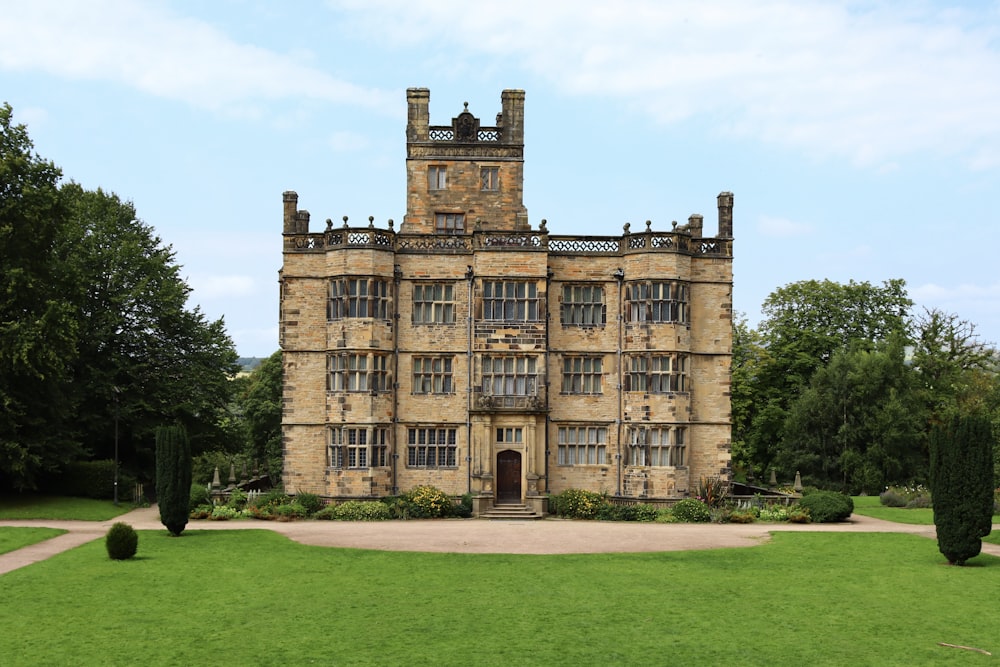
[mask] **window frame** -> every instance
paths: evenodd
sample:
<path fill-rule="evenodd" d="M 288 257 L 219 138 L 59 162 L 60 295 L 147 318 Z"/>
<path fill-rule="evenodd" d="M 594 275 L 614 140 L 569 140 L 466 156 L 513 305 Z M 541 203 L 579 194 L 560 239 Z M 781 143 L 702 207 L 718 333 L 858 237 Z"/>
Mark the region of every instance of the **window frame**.
<path fill-rule="evenodd" d="M 607 454 L 608 443 L 607 438 L 608 426 L 580 425 L 582 426 L 559 426 L 557 430 L 557 457 L 556 464 L 562 466 L 597 465 L 609 465 Z"/>
<path fill-rule="evenodd" d="M 626 354 L 624 374 L 624 391 L 629 392 L 663 395 L 683 393 L 688 393 L 688 355 L 684 353 L 667 353 L 663 354 Z"/>
<path fill-rule="evenodd" d="M 456 320 L 457 301 L 455 299 L 455 285 L 451 283 L 414 283 L 412 293 L 411 321 L 414 325 L 435 324 L 454 324 Z M 440 297 L 436 291 L 440 289 Z"/>
<path fill-rule="evenodd" d="M 644 323 L 689 324 L 690 285 L 684 281 L 634 281 L 625 284 L 625 316 L 629 323 Z"/>
<path fill-rule="evenodd" d="M 390 355 L 386 353 L 339 352 L 327 355 L 327 391 L 343 393 L 385 393 L 392 389 L 392 376 L 390 368 Z"/>
<path fill-rule="evenodd" d="M 436 191 L 447 190 L 447 165 L 429 165 L 427 171 L 427 183 L 429 191 Z"/>
<path fill-rule="evenodd" d="M 488 396 L 515 397 L 526 397 L 537 396 L 538 384 L 538 357 L 533 355 L 490 355 L 482 357 L 481 382 L 481 389 L 483 394 Z"/>
<path fill-rule="evenodd" d="M 536 282 L 522 280 L 483 280 L 481 287 L 481 320 L 513 323 L 542 321 L 543 310 Z"/>
<path fill-rule="evenodd" d="M 413 356 L 412 361 L 412 378 L 411 393 L 418 395 L 442 395 L 455 393 L 454 372 L 454 355 L 437 355 L 435 356 Z"/>
<path fill-rule="evenodd" d="M 329 428 L 328 449 L 328 467 L 332 468 L 354 470 L 388 467 L 389 428 L 387 426 L 361 425 L 356 424 Z"/>
<path fill-rule="evenodd" d="M 457 236 L 465 234 L 465 213 L 443 212 L 435 212 L 435 226 L 434 230 L 436 234 Z"/>
<path fill-rule="evenodd" d="M 638 427 L 628 427 L 626 435 L 627 458 L 629 466 L 664 468 L 686 468 L 686 425 L 663 425 Z"/>
<path fill-rule="evenodd" d="M 481 191 L 492 192 L 496 192 L 500 190 L 500 168 L 497 166 L 482 166 L 480 169 L 480 187 Z"/>
<path fill-rule="evenodd" d="M 575 395 L 603 395 L 603 355 L 568 355 L 563 357 L 562 382 L 561 393 Z"/>
<path fill-rule="evenodd" d="M 407 427 L 407 450 L 406 467 L 426 469 L 458 468 L 458 448 L 457 439 L 458 429 L 452 426 L 440 425 L 422 425 Z"/>
<path fill-rule="evenodd" d="M 604 298 L 604 285 L 582 284 L 563 284 L 560 318 L 563 326 L 603 327 L 606 323 L 606 306 Z M 589 299 L 585 299 L 588 290 L 592 290 Z"/>
<path fill-rule="evenodd" d="M 390 280 L 378 277 L 356 276 L 344 276 L 330 279 L 328 286 L 327 321 L 336 321 L 344 319 L 371 319 L 390 320 L 392 313 L 392 288 Z"/>

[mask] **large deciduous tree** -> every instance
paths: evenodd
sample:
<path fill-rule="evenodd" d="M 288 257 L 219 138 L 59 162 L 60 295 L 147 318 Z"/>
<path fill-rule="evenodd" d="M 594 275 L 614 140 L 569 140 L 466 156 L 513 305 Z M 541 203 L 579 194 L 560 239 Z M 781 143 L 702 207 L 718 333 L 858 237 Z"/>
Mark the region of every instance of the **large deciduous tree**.
<path fill-rule="evenodd" d="M 251 458 L 256 461 L 266 461 L 273 480 L 280 473 L 282 461 L 281 428 L 282 402 L 282 352 L 279 350 L 266 359 L 251 373 L 242 398 L 243 415 L 249 435 Z"/>
<path fill-rule="evenodd" d="M 103 190 L 90 191 L 72 182 L 60 185 L 60 171 L 33 154 L 25 127 L 12 124 L 9 105 L 0 110 L 0 313 L 0 487 L 33 488 L 44 474 L 80 457 L 112 458 L 116 420 L 119 424 L 121 458 L 144 480 L 152 479 L 154 430 L 159 423 L 176 422 L 185 425 L 197 450 L 227 446 L 226 423 L 237 356 L 222 320 L 210 321 L 197 309 L 187 307 L 190 289 L 182 278 L 173 250 L 139 219 L 134 206 Z"/>

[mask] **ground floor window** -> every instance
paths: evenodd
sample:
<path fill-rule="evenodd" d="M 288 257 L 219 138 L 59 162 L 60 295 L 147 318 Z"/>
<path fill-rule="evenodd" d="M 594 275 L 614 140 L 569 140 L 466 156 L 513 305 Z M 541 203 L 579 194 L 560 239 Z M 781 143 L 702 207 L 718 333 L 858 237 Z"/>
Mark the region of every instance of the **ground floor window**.
<path fill-rule="evenodd" d="M 575 426 L 573 427 L 559 427 L 558 434 L 557 461 L 559 465 L 598 465 L 607 463 L 607 427 Z"/>
<path fill-rule="evenodd" d="M 432 468 L 457 467 L 457 429 L 445 427 L 416 427 L 407 429 L 407 467 L 423 467 Z"/>
<path fill-rule="evenodd" d="M 359 426 L 347 426 L 330 428 L 329 463 L 330 467 L 339 468 L 353 468 L 386 467 L 388 459 L 389 429 L 385 427 Z"/>

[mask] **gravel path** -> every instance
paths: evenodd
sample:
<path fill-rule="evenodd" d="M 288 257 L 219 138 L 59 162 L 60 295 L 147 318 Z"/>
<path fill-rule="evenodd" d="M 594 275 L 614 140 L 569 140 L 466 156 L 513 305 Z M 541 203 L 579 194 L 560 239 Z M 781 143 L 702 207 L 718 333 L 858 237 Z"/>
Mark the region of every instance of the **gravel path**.
<path fill-rule="evenodd" d="M 502 521 L 455 519 L 439 521 L 347 522 L 327 521 L 269 522 L 248 520 L 230 521 L 190 521 L 184 531 L 257 529 L 272 530 L 300 543 L 319 546 L 402 551 L 535 554 L 672 551 L 754 546 L 768 540 L 772 532 L 888 532 L 914 534 L 934 539 L 935 527 L 895 523 L 854 514 L 849 521 L 837 524 L 663 524 L 563 520 L 559 519 Z M 123 521 L 140 530 L 165 530 L 160 523 L 157 508 L 139 508 L 109 521 L 2 520 L 0 526 L 48 527 L 68 530 L 66 534 L 0 556 L 0 574 L 43 560 L 61 552 L 103 537 L 114 522 Z M 984 543 L 982 552 L 1000 557 L 1000 545 Z"/>

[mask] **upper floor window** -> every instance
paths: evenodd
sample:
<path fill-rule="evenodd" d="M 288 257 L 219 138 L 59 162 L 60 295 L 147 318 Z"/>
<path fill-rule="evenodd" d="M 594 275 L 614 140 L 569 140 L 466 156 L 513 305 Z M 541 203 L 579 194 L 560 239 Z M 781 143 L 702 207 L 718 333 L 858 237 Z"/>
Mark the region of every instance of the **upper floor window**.
<path fill-rule="evenodd" d="M 446 167 L 433 165 L 428 167 L 428 190 L 444 190 L 447 186 Z"/>
<path fill-rule="evenodd" d="M 508 427 L 504 428 L 496 428 L 496 443 L 501 444 L 517 444 L 523 442 L 523 429 L 516 427 Z"/>
<path fill-rule="evenodd" d="M 602 394 L 602 357 L 586 357 L 576 356 L 563 358 L 563 369 L 562 392 L 576 394 Z"/>
<path fill-rule="evenodd" d="M 604 291 L 602 286 L 580 285 L 564 285 L 563 290 L 562 311 L 561 316 L 563 325 L 603 325 L 606 320 L 606 313 L 604 305 Z"/>
<path fill-rule="evenodd" d="M 408 439 L 407 448 L 407 467 L 425 467 L 432 468 L 453 467 L 457 466 L 457 428 L 447 428 L 421 427 L 408 429 L 407 434 Z"/>
<path fill-rule="evenodd" d="M 331 280 L 329 287 L 328 310 L 328 320 L 336 320 L 346 318 L 367 318 L 390 319 L 390 281 L 374 278 L 339 278 Z"/>
<path fill-rule="evenodd" d="M 465 230 L 465 218 L 464 214 L 458 213 L 435 213 L 435 232 L 439 234 L 450 234 L 452 235 L 463 234 Z"/>
<path fill-rule="evenodd" d="M 488 395 L 501 396 L 534 396 L 536 392 L 536 370 L 537 358 L 532 356 L 497 356 L 497 357 L 483 357 L 482 386 L 483 392 Z"/>
<path fill-rule="evenodd" d="M 686 323 L 688 319 L 688 284 L 672 280 L 671 282 L 639 282 L 626 284 L 626 313 L 629 321 L 634 322 L 669 323 Z"/>
<path fill-rule="evenodd" d="M 328 359 L 328 390 L 340 392 L 385 392 L 391 388 L 391 376 L 389 372 L 389 355 L 378 353 L 368 354 L 346 353 L 330 355 Z"/>
<path fill-rule="evenodd" d="M 495 191 L 499 190 L 499 167 L 482 167 L 480 171 L 481 190 L 486 191 Z"/>
<path fill-rule="evenodd" d="M 607 463 L 607 427 L 559 427 L 558 432 L 558 438 L 557 461 L 559 465 L 598 465 Z"/>
<path fill-rule="evenodd" d="M 413 383 L 412 394 L 453 394 L 452 357 L 413 357 Z"/>
<path fill-rule="evenodd" d="M 534 282 L 512 281 L 483 281 L 483 302 L 482 317 L 486 320 L 499 320 L 512 322 L 535 321 L 539 320 L 539 301 L 537 293 L 537 286 Z"/>
<path fill-rule="evenodd" d="M 412 320 L 414 324 L 449 323 L 455 323 L 455 309 L 454 286 L 450 284 L 414 284 L 413 289 L 413 297 Z"/>
<path fill-rule="evenodd" d="M 662 355 L 636 355 L 630 356 L 626 359 L 625 380 L 625 391 L 661 394 L 686 391 L 687 357 L 682 354 L 666 354 Z"/>
<path fill-rule="evenodd" d="M 629 465 L 664 467 L 685 465 L 685 439 L 686 431 L 684 427 L 663 427 L 635 427 L 629 428 L 626 434 L 629 452 Z"/>

